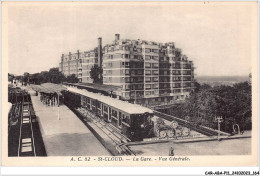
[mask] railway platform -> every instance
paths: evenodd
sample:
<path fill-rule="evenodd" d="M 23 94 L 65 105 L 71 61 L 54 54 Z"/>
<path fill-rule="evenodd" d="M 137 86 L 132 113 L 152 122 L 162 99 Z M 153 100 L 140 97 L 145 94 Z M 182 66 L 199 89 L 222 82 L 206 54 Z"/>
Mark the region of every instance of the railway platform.
<path fill-rule="evenodd" d="M 177 140 L 167 141 L 168 140 L 152 142 L 148 141 L 141 143 L 136 144 L 134 143 L 129 143 L 128 146 L 136 155 L 141 156 L 148 156 L 146 155 L 155 156 L 169 156 L 169 149 L 173 146 L 175 156 L 190 156 L 213 155 L 251 155 L 251 131 L 247 131 L 242 135 L 226 136 L 222 136 L 219 142 L 216 137 L 212 138 L 213 137 L 206 137 L 190 139 Z"/>
<path fill-rule="evenodd" d="M 107 150 L 93 134 L 78 118 L 68 107 L 64 105 L 60 105 L 59 110 L 57 106 L 53 107 L 48 106 L 42 103 L 39 96 L 31 96 L 33 106 L 35 110 L 35 113 L 38 118 L 42 135 L 46 150 L 48 156 L 110 156 L 111 154 Z M 58 119 L 58 112 L 60 117 Z"/>
<path fill-rule="evenodd" d="M 92 132 L 99 140 L 109 151 L 111 154 L 115 156 L 120 155 L 136 155 L 125 145 L 131 140 L 126 137 L 117 131 L 112 125 L 105 122 L 101 119 L 97 117 L 93 114 L 81 108 L 76 109 L 73 109 L 74 112 L 78 117 Z"/>

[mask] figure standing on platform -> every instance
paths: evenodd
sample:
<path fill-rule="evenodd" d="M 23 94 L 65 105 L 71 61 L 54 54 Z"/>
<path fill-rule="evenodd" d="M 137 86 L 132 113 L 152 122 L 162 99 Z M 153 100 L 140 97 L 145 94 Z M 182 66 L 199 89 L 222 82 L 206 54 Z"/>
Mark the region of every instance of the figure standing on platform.
<path fill-rule="evenodd" d="M 169 156 L 174 156 L 174 148 L 172 146 L 169 151 Z"/>

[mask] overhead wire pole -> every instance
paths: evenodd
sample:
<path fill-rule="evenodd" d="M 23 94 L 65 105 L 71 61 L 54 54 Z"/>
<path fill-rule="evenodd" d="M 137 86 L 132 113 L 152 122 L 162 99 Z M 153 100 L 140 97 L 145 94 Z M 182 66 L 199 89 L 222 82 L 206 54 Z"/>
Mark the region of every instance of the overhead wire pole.
<path fill-rule="evenodd" d="M 60 120 L 59 105 L 60 105 L 59 98 L 59 94 L 57 94 L 58 96 L 58 120 Z"/>
<path fill-rule="evenodd" d="M 59 92 L 58 94 L 55 90 L 56 95 L 57 93 L 58 99 L 57 97 L 58 109 L 58 120 L 60 120 L 60 116 L 59 107 L 60 104 L 59 99 Z"/>

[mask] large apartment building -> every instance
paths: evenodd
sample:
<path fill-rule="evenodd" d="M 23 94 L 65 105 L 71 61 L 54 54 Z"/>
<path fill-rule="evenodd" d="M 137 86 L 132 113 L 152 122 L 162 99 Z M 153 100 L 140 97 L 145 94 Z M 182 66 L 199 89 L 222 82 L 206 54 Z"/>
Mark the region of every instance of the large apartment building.
<path fill-rule="evenodd" d="M 80 61 L 79 57 L 80 59 L 80 54 L 81 54 L 78 50 L 77 53 L 72 54 L 70 51 L 69 54 L 65 55 L 66 54 L 62 54 L 61 59 L 61 61 L 59 65 L 59 70 L 66 76 L 68 76 L 74 74 L 78 77 L 79 73 L 78 74 L 78 69 L 80 66 L 81 65 Z"/>
<path fill-rule="evenodd" d="M 80 82 L 92 83 L 93 81 L 90 77 L 90 72 L 91 68 L 95 65 L 102 66 L 102 38 L 98 38 L 98 46 L 92 50 L 88 51 L 85 51 L 80 53 L 79 50 L 75 53 L 71 54 L 71 52 L 67 55 L 62 54 L 61 58 L 61 62 L 59 64 L 59 71 L 60 71 L 66 76 L 68 76 L 74 74 L 76 75 Z"/>
<path fill-rule="evenodd" d="M 95 64 L 103 67 L 103 84 L 110 85 L 116 85 L 122 87 L 121 97 L 126 100 L 140 104 L 152 105 L 161 104 L 183 99 L 188 96 L 193 89 L 194 85 L 194 69 L 193 62 L 188 60 L 187 56 L 183 55 L 181 49 L 175 47 L 175 43 L 160 43 L 142 40 L 136 40 L 120 39 L 120 35 L 116 33 L 115 39 L 112 43 L 102 47 L 102 39 L 98 38 L 98 47 L 91 51 L 81 53 L 69 54 L 73 56 L 76 54 L 78 58 L 77 64 L 78 70 L 75 66 L 72 57 L 70 61 L 71 66 L 68 66 L 67 60 L 65 63 L 63 59 L 60 65 L 60 70 L 66 75 L 77 72 L 77 75 L 81 82 L 92 82 L 89 74 L 91 67 Z"/>

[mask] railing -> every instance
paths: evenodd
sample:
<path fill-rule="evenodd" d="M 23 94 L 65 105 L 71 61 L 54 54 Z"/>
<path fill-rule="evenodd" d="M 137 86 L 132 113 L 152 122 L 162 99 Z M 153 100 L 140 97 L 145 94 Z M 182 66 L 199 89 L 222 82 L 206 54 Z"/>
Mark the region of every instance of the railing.
<path fill-rule="evenodd" d="M 207 128 L 203 127 L 205 126 L 195 124 L 186 120 L 182 119 L 169 115 L 154 110 L 154 114 L 159 117 L 160 117 L 169 121 L 173 121 L 174 120 L 179 123 L 179 125 L 186 127 L 190 129 L 198 132 L 205 135 L 209 136 L 213 136 L 218 135 L 218 132 L 213 129 Z M 229 135 L 228 132 L 227 135 Z"/>

